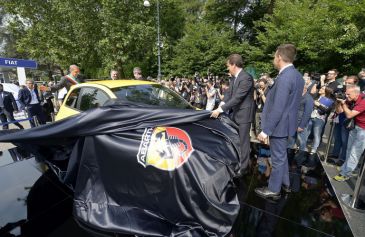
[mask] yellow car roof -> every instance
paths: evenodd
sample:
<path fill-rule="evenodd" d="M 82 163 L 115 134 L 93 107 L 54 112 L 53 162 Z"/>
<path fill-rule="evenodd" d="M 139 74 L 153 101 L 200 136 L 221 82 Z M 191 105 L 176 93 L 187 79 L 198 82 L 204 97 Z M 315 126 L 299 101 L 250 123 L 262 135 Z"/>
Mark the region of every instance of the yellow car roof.
<path fill-rule="evenodd" d="M 114 88 L 126 86 L 138 85 L 142 85 L 159 84 L 154 82 L 149 81 L 137 80 L 94 80 L 90 81 L 87 81 L 84 83 L 81 84 L 97 84 L 105 86 L 111 89 Z"/>

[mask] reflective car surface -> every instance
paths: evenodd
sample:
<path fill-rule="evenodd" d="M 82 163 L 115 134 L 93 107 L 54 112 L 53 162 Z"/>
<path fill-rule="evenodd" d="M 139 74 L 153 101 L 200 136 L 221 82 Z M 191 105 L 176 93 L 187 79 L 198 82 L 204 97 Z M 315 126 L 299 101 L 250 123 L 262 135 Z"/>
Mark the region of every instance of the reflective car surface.
<path fill-rule="evenodd" d="M 193 107 L 182 97 L 173 91 L 157 83 L 147 81 L 129 80 L 106 80 L 102 81 L 95 81 L 79 84 L 72 87 L 66 96 L 60 109 L 56 117 L 56 121 L 79 113 L 90 109 L 102 106 L 111 99 L 115 99 L 133 102 L 137 102 L 149 105 L 154 105 L 169 108 L 182 108 L 193 109 Z"/>

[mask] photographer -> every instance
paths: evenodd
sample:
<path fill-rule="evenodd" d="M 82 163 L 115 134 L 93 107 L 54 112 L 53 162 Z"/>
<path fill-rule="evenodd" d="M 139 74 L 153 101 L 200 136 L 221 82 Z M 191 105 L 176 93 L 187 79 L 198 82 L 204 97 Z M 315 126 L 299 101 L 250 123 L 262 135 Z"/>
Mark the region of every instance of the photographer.
<path fill-rule="evenodd" d="M 358 76 L 360 80 L 358 84 L 362 93 L 363 92 L 365 91 L 365 68 L 361 68 L 363 69 L 359 72 Z"/>
<path fill-rule="evenodd" d="M 347 100 L 337 99 L 341 105 L 337 108 L 338 112 L 344 112 L 347 119 L 353 119 L 355 124 L 354 128 L 350 131 L 348 139 L 347 150 L 346 155 L 346 159 L 344 163 L 340 169 L 340 173 L 333 178 L 337 181 L 345 181 L 349 179 L 353 174 L 353 172 L 358 165 L 359 159 L 365 148 L 365 97 L 360 91 L 360 87 L 353 85 L 349 85 L 346 89 Z M 353 108 L 349 107 L 349 103 L 353 103 Z"/>
<path fill-rule="evenodd" d="M 208 85 L 205 88 L 207 98 L 206 109 L 206 110 L 211 111 L 213 110 L 215 105 L 217 93 L 217 91 L 214 87 L 213 82 L 210 80 L 209 80 L 206 85 Z"/>
<path fill-rule="evenodd" d="M 221 85 L 220 90 L 217 90 L 218 96 L 221 102 L 224 101 L 225 96 L 228 91 L 229 87 L 229 82 L 228 80 L 224 80 Z"/>
<path fill-rule="evenodd" d="M 314 109 L 311 115 L 311 119 L 309 122 L 308 127 L 308 131 L 311 131 L 313 127 L 313 143 L 312 148 L 310 154 L 311 156 L 315 155 L 320 144 L 322 133 L 322 131 L 326 122 L 328 116 L 332 109 L 334 105 L 334 99 L 332 99 L 333 91 L 330 87 L 322 86 L 319 91 L 319 97 L 318 99 L 314 101 Z M 308 136 L 305 140 L 306 143 L 307 141 Z"/>
<path fill-rule="evenodd" d="M 262 112 L 263 107 L 266 100 L 266 96 L 268 89 L 267 91 L 268 86 L 267 85 L 267 81 L 266 76 L 262 76 L 257 82 L 255 86 L 254 98 L 256 102 L 257 108 L 257 112 Z"/>
<path fill-rule="evenodd" d="M 190 95 L 191 92 L 189 88 L 191 86 L 184 80 L 183 80 L 179 89 L 181 95 L 185 100 L 189 101 Z"/>
<path fill-rule="evenodd" d="M 346 115 L 342 112 L 341 107 L 341 103 L 337 102 L 336 107 L 336 111 L 335 116 L 333 120 L 334 124 L 333 136 L 334 140 L 334 144 L 333 149 L 331 153 L 328 157 L 331 162 L 338 166 L 342 166 L 346 158 L 347 143 L 348 139 L 349 131 L 342 125 L 346 118 Z M 358 81 L 358 77 L 353 75 L 354 76 L 347 76 L 344 82 L 344 87 L 340 90 L 337 91 L 337 97 L 341 97 L 344 99 L 346 98 L 345 94 L 347 86 L 353 85 L 357 85 Z"/>

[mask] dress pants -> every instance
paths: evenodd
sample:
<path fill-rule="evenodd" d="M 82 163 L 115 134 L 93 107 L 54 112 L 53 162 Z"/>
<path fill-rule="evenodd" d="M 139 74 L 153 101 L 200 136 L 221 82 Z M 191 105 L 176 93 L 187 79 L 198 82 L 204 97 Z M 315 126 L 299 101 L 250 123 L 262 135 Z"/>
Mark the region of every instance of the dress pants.
<path fill-rule="evenodd" d="M 282 184 L 288 186 L 290 185 L 289 176 L 289 172 L 287 156 L 287 151 L 288 137 L 270 137 L 270 146 L 272 166 L 272 171 L 269 179 L 269 183 L 268 187 L 270 191 L 275 192 L 280 192 Z"/>
<path fill-rule="evenodd" d="M 33 118 L 33 116 L 36 116 L 38 120 L 39 124 L 46 124 L 46 119 L 41 106 L 38 102 L 38 104 L 29 104 L 27 107 L 28 118 Z M 31 127 L 35 127 L 34 121 L 32 120 L 30 120 Z"/>
<path fill-rule="evenodd" d="M 239 124 L 239 128 L 240 146 L 241 151 L 240 168 L 240 173 L 243 174 L 246 169 L 247 169 L 250 156 L 250 135 L 251 123 L 249 122 L 250 123 L 245 123 Z"/>
<path fill-rule="evenodd" d="M 2 108 L 1 111 L 0 117 L 1 123 L 5 123 L 15 121 L 15 119 L 13 113 L 14 112 L 10 112 Z M 17 122 L 15 122 L 14 125 L 16 125 L 18 128 L 23 129 L 23 126 Z M 6 124 L 1 127 L 4 129 L 9 129 L 9 125 L 7 124 Z"/>

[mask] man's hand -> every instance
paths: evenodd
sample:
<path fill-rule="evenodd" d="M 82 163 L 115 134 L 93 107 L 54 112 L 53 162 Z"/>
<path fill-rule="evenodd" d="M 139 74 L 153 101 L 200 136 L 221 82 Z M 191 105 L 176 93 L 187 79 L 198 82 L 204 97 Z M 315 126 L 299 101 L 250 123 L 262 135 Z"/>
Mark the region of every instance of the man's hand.
<path fill-rule="evenodd" d="M 215 110 L 213 110 L 210 117 L 216 118 L 220 115 L 220 111 L 217 109 Z"/>
<path fill-rule="evenodd" d="M 342 105 L 345 104 L 345 100 L 337 98 L 336 100 Z"/>
<path fill-rule="evenodd" d="M 297 128 L 297 132 L 303 132 L 305 130 L 299 127 Z"/>
<path fill-rule="evenodd" d="M 263 132 L 261 132 L 257 137 L 258 140 L 262 143 L 267 144 L 268 142 L 268 136 Z"/>

